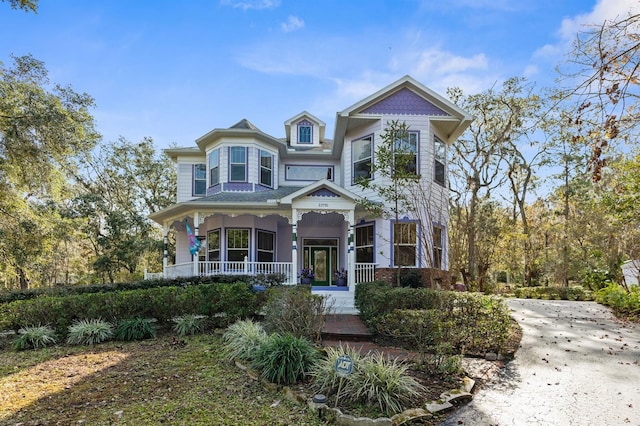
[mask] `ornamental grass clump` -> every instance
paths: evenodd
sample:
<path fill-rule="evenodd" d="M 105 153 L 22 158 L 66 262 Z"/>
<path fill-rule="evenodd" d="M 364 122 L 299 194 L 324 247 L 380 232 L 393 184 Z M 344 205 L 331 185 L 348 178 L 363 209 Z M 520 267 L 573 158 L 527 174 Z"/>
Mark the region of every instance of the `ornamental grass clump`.
<path fill-rule="evenodd" d="M 261 372 L 261 376 L 268 381 L 276 384 L 283 385 L 293 384 L 303 379 L 307 374 L 317 357 L 317 353 L 312 343 L 308 340 L 304 338 L 297 338 L 289 334 L 283 335 L 274 334 L 265 344 L 261 345 L 252 364 L 254 368 Z"/>
<path fill-rule="evenodd" d="M 256 354 L 261 346 L 267 342 L 269 338 L 262 325 L 251 320 L 240 320 L 229 326 L 223 336 L 223 350 L 227 358 L 232 361 L 252 362 L 255 358 Z"/>
<path fill-rule="evenodd" d="M 13 343 L 13 348 L 16 350 L 24 350 L 30 348 L 36 349 L 45 347 L 49 345 L 57 343 L 57 339 L 55 335 L 55 331 L 49 326 L 32 326 L 19 329 L 19 336 Z"/>
<path fill-rule="evenodd" d="M 188 314 L 172 318 L 171 320 L 174 324 L 172 328 L 179 336 L 183 337 L 189 335 L 193 335 L 198 334 L 203 332 L 205 327 L 205 319 L 208 317 L 204 315 Z"/>
<path fill-rule="evenodd" d="M 156 318 L 135 318 L 133 319 L 123 320 L 118 325 L 116 329 L 115 335 L 118 340 L 128 341 L 148 339 L 156 336 Z"/>
<path fill-rule="evenodd" d="M 74 322 L 68 329 L 67 343 L 73 345 L 91 345 L 100 343 L 112 339 L 114 335 L 114 326 L 110 323 L 101 319 L 82 319 Z"/>
<path fill-rule="evenodd" d="M 333 395 L 337 394 L 339 388 L 341 378 L 336 371 L 336 363 L 339 357 L 343 355 L 348 355 L 352 360 L 355 366 L 359 365 L 361 360 L 361 356 L 359 351 L 348 345 L 343 346 L 341 344 L 339 348 L 329 347 L 325 347 L 325 355 L 317 360 L 312 367 L 309 373 L 312 383 L 313 392 L 328 395 Z M 340 397 L 345 396 L 343 387 Z M 349 380 L 349 375 L 345 380 Z"/>
<path fill-rule="evenodd" d="M 389 360 L 382 354 L 376 352 L 369 356 L 364 357 L 356 367 L 356 373 L 351 375 L 345 393 L 353 400 L 364 404 L 375 405 L 383 412 L 389 416 L 403 411 L 424 389 L 422 385 L 406 373 L 407 366 Z"/>

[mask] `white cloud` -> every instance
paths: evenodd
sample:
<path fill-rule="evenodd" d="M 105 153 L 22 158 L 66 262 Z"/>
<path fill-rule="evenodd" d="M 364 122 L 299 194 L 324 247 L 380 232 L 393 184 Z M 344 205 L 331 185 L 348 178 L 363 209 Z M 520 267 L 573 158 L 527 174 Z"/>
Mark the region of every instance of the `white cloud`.
<path fill-rule="evenodd" d="M 295 31 L 304 27 L 304 21 L 301 19 L 295 16 L 289 16 L 286 22 L 281 23 L 281 28 L 284 33 Z"/>
<path fill-rule="evenodd" d="M 599 0 L 596 4 L 591 12 L 564 19 L 563 20 L 558 31 L 558 42 L 554 44 L 548 44 L 541 47 L 534 53 L 534 57 L 555 60 L 570 49 L 575 38 L 578 32 L 586 30 L 586 26 L 602 24 L 605 20 L 609 20 L 624 16 L 628 13 L 640 13 L 640 1 L 636 0 Z"/>
<path fill-rule="evenodd" d="M 265 9 L 272 9 L 278 7 L 280 4 L 280 0 L 220 0 L 222 5 L 245 10 L 254 9 L 258 10 Z"/>

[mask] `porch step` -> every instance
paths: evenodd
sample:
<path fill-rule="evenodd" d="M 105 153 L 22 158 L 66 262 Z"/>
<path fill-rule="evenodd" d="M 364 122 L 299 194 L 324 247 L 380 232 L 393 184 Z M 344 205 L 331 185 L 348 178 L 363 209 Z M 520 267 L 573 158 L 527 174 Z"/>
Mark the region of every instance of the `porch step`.
<path fill-rule="evenodd" d="M 352 342 L 356 341 L 360 342 L 365 341 L 371 341 L 372 335 L 362 321 L 357 315 L 343 314 L 334 314 L 325 316 L 325 320 L 322 332 L 322 341 L 333 341 L 338 342 L 342 341 L 347 342 Z"/>

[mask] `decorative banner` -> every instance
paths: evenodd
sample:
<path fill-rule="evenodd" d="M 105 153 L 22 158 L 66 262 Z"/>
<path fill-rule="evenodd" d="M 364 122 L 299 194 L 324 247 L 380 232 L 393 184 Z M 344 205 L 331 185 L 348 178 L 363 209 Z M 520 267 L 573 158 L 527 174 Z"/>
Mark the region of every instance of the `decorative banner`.
<path fill-rule="evenodd" d="M 186 228 L 187 233 L 189 241 L 189 247 L 191 255 L 194 256 L 197 254 L 201 246 L 200 240 L 197 239 L 190 226 L 187 220 L 185 220 Z"/>

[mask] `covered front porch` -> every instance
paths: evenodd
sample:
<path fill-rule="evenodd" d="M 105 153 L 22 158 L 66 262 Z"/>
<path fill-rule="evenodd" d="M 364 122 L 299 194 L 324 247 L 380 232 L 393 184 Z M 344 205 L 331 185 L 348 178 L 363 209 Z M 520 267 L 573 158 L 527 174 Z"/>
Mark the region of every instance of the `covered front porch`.
<path fill-rule="evenodd" d="M 221 275 L 254 276 L 261 280 L 277 273 L 284 285 L 310 284 L 314 293 L 326 294 L 341 300 L 340 304 L 353 306 L 353 297 L 357 283 L 375 280 L 375 263 L 355 263 L 354 230 L 356 218 L 360 219 L 367 212 L 357 211 L 354 195 L 326 180 L 302 188 L 280 189 L 276 192 L 282 197 L 272 200 L 269 195 L 258 193 L 240 194 L 236 193 L 218 194 L 203 199 L 186 202 L 156 215 L 153 219 L 163 224 L 165 235 L 163 278 Z M 169 263 L 168 246 L 170 231 L 175 237 L 175 261 Z M 302 282 L 302 271 L 313 271 L 311 282 Z M 199 241 L 199 248 L 193 250 L 193 241 Z"/>

